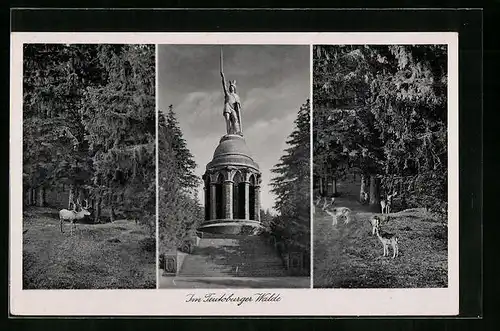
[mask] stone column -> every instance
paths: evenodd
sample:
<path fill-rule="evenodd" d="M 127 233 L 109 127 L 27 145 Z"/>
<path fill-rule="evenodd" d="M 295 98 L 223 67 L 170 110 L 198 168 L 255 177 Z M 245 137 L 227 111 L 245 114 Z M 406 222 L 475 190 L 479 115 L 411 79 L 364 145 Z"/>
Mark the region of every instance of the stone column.
<path fill-rule="evenodd" d="M 255 220 L 260 222 L 261 221 L 260 208 L 260 185 L 256 185 L 255 188 L 255 201 L 254 206 Z"/>
<path fill-rule="evenodd" d="M 210 202 L 208 199 L 209 188 L 207 188 L 206 182 L 203 188 L 204 194 L 204 199 L 203 201 L 204 205 L 204 209 L 205 213 L 204 214 L 204 218 L 205 220 L 209 220 L 210 218 Z"/>
<path fill-rule="evenodd" d="M 227 179 L 224 183 L 223 192 L 224 190 L 224 197 L 223 201 L 224 207 L 224 218 L 227 219 L 233 219 L 233 181 Z"/>
<path fill-rule="evenodd" d="M 245 181 L 244 184 L 244 189 L 245 195 L 244 199 L 245 207 L 245 211 L 244 216 L 245 214 L 245 220 L 249 220 L 250 218 L 250 210 L 249 199 L 249 195 L 250 183 L 247 181 Z"/>
<path fill-rule="evenodd" d="M 216 184 L 211 182 L 210 185 L 210 199 L 209 203 L 210 215 L 210 220 L 213 220 L 217 218 L 216 209 L 217 209 L 216 200 Z"/>

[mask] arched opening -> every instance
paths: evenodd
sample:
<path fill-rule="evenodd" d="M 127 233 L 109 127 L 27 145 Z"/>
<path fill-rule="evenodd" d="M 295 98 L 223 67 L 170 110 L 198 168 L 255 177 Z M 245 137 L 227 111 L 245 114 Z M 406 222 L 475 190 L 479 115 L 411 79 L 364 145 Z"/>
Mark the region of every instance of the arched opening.
<path fill-rule="evenodd" d="M 223 217 L 223 183 L 224 179 L 222 175 L 223 174 L 218 174 L 217 179 L 217 181 L 215 185 L 216 189 L 215 190 L 216 194 L 215 198 L 216 204 L 216 218 L 218 219 L 222 219 Z"/>
<path fill-rule="evenodd" d="M 249 218 L 250 220 L 254 220 L 256 219 L 255 210 L 255 186 L 256 180 L 254 175 L 253 174 L 250 176 L 249 183 L 250 181 L 249 188 Z"/>
<path fill-rule="evenodd" d="M 243 177 L 239 171 L 234 175 L 233 182 L 233 219 L 245 219 L 245 184 L 243 180 Z"/>

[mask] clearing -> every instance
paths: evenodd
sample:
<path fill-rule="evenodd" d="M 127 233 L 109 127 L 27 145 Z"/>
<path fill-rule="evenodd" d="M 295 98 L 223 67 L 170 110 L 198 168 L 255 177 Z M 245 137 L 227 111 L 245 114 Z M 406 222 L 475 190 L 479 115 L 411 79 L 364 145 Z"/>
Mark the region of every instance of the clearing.
<path fill-rule="evenodd" d="M 69 222 L 63 224 L 64 233 L 60 232 L 58 210 L 50 208 L 30 207 L 23 210 L 23 232 L 27 231 L 23 236 L 23 289 L 133 289 L 156 288 L 155 265 L 155 239 L 149 236 L 147 229 L 131 220 L 119 220 L 112 223 L 102 224 L 76 224 L 76 229 L 71 237 Z"/>
<path fill-rule="evenodd" d="M 314 216 L 314 288 L 442 288 L 448 286 L 448 268 L 447 239 L 448 229 L 447 224 L 437 220 L 432 214 L 420 208 L 412 209 L 390 214 L 391 218 L 388 222 L 382 222 L 381 227 L 383 231 L 397 234 L 399 238 L 399 256 L 392 260 L 392 247 L 389 247 L 389 257 L 383 257 L 383 246 L 377 237 L 373 235 L 370 220 L 374 213 L 358 202 L 356 192 L 359 192 L 359 187 L 345 187 L 341 190 L 344 194 L 335 200 L 335 207 L 348 207 L 354 211 L 355 219 L 346 225 L 341 218 L 336 226 L 332 226 L 332 217 L 326 214 L 317 206 Z"/>

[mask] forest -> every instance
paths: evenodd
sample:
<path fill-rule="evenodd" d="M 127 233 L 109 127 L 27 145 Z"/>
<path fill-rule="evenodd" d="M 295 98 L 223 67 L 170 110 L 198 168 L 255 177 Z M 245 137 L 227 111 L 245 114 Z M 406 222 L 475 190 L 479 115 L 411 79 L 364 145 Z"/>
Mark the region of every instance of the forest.
<path fill-rule="evenodd" d="M 95 221 L 99 222 L 103 208 L 109 209 L 109 218 L 114 221 L 116 214 L 139 213 L 141 222 L 154 228 L 155 192 L 155 151 L 154 46 L 141 45 L 26 45 L 24 51 L 23 160 L 23 186 L 25 190 L 25 204 L 43 206 L 52 202 L 46 200 L 46 191 L 65 188 L 73 195 L 88 200 L 93 208 Z"/>
<path fill-rule="evenodd" d="M 98 231 L 97 225 L 122 220 L 135 220 L 140 232 L 144 229 L 144 244 L 154 259 L 156 193 L 155 170 L 155 54 L 153 45 L 111 45 L 25 44 L 23 51 L 23 183 L 25 214 L 24 224 L 26 233 L 25 252 L 25 270 L 30 269 L 32 273 L 40 260 L 32 250 L 38 249 L 43 240 L 43 234 L 35 232 L 42 224 L 43 215 L 53 216 L 58 221 L 57 211 L 64 208 L 79 210 L 86 207 L 92 214 L 83 222 L 96 226 L 87 229 Z M 60 286 L 79 287 L 89 287 L 88 278 L 78 285 L 66 284 Z M 38 280 L 30 279 L 27 286 L 59 286 L 56 284 L 33 284 Z M 119 282 L 108 286 L 137 286 L 135 283 L 124 285 Z M 46 208 L 46 214 L 42 209 L 34 210 L 29 207 Z M 132 240 L 115 238 L 116 242 Z M 89 264 L 98 262 L 90 259 Z M 104 281 L 99 287 L 107 286 Z M 45 220 L 50 223 L 52 216 Z"/>
<path fill-rule="evenodd" d="M 415 288 L 446 287 L 448 283 L 448 212 L 447 97 L 447 50 L 445 45 L 330 45 L 313 47 L 313 172 L 315 201 L 314 234 L 314 287 L 325 288 Z M 382 253 L 386 238 L 396 242 L 399 253 L 392 258 Z M 352 222 L 337 222 L 333 213 L 337 208 L 348 208 Z M 379 236 L 371 223 L 375 216 L 380 220 L 377 227 L 385 237 Z M 324 197 L 333 202 L 330 207 L 320 201 Z M 390 210 L 381 215 L 383 205 L 390 205 Z"/>
<path fill-rule="evenodd" d="M 399 209 L 424 207 L 444 216 L 447 206 L 447 51 L 445 45 L 392 46 L 354 45 L 314 46 L 313 90 L 314 98 L 313 132 L 314 174 L 316 193 L 325 194 L 327 184 L 334 183 L 329 193 L 334 195 L 339 193 L 336 187 L 338 182 L 354 177 L 359 181 L 360 190 L 359 195 L 361 201 L 367 195 L 367 203 L 372 206 L 379 206 L 381 197 L 397 192 Z"/>

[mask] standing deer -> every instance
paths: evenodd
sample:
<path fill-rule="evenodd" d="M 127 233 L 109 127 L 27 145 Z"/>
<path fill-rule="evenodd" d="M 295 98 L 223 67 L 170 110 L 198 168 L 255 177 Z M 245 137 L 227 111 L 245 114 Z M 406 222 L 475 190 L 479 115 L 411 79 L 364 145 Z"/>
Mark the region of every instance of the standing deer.
<path fill-rule="evenodd" d="M 92 214 L 87 210 L 88 208 L 88 200 L 83 200 L 86 202 L 86 206 L 81 208 L 82 209 L 78 212 L 76 211 L 76 207 L 72 210 L 62 209 L 59 213 L 60 223 L 60 227 L 61 233 L 64 233 L 63 228 L 63 221 L 67 220 L 68 221 L 70 222 L 70 235 L 74 234 L 73 233 L 73 227 L 75 227 L 75 220 L 79 220 L 84 218 L 84 217 Z"/>
<path fill-rule="evenodd" d="M 375 216 L 372 220 L 373 228 L 372 232 L 376 234 L 383 246 L 383 255 L 384 257 L 389 255 L 389 251 L 388 246 L 391 245 L 393 250 L 393 254 L 392 258 L 394 259 L 399 253 L 398 243 L 398 239 L 397 235 L 390 233 L 382 231 L 380 231 L 380 219 L 377 218 L 374 222 Z"/>
<path fill-rule="evenodd" d="M 391 207 L 392 203 L 392 199 L 397 195 L 397 192 L 394 193 L 389 195 L 388 194 L 387 198 L 380 201 L 382 212 L 382 214 L 389 214 L 390 212 Z"/>
<path fill-rule="evenodd" d="M 332 198 L 332 200 L 331 204 L 326 204 L 326 200 L 322 208 L 322 210 L 332 217 L 332 226 L 334 226 L 337 224 L 337 220 L 338 216 L 345 217 L 344 224 L 350 223 L 351 211 L 349 208 L 345 207 L 340 207 L 328 209 L 333 204 L 334 198 Z"/>

